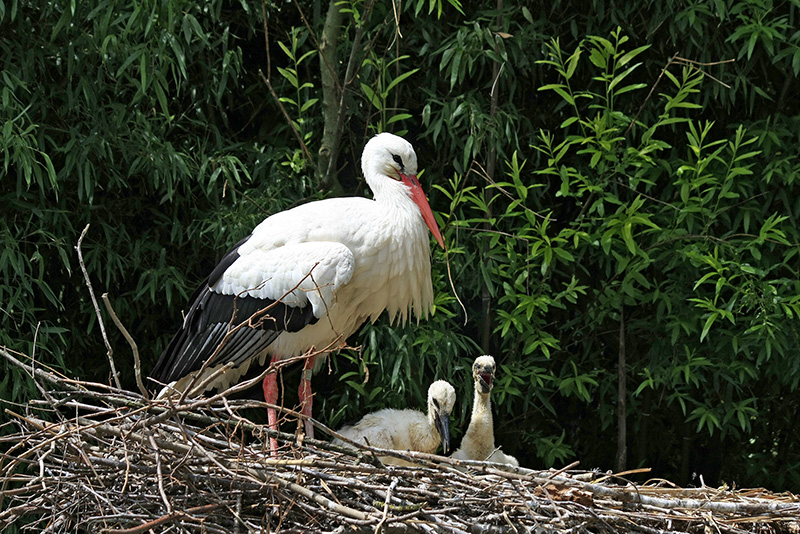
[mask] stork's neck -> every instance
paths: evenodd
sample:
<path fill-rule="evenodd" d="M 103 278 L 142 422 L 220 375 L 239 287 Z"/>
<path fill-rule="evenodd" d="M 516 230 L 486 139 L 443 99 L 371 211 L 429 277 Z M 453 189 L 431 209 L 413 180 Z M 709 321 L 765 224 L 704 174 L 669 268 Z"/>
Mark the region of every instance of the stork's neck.
<path fill-rule="evenodd" d="M 473 405 L 473 412 L 472 417 L 474 421 L 477 418 L 483 420 L 487 420 L 491 426 L 492 420 L 490 394 L 485 394 L 481 393 L 476 390 Z"/>
<path fill-rule="evenodd" d="M 428 406 L 427 428 L 416 436 L 417 445 L 418 447 L 413 450 L 419 450 L 425 452 L 430 452 L 435 453 L 441 442 L 441 437 L 435 423 L 436 412 L 433 404 L 429 401 Z"/>
<path fill-rule="evenodd" d="M 473 411 L 469 427 L 463 438 L 463 443 L 462 447 L 466 446 L 470 452 L 471 456 L 482 460 L 488 457 L 494 449 L 493 420 L 491 410 L 490 394 L 484 394 L 476 390 L 473 405 Z"/>
<path fill-rule="evenodd" d="M 373 193 L 374 199 L 376 202 L 390 210 L 401 209 L 419 213 L 419 209 L 412 199 L 411 194 L 408 187 L 402 182 L 376 172 L 370 173 L 365 177 L 368 184 Z"/>
<path fill-rule="evenodd" d="M 434 430 L 434 434 L 436 434 L 435 425 L 436 411 L 433 403 L 429 401 L 428 404 L 428 412 L 427 417 L 430 428 Z"/>

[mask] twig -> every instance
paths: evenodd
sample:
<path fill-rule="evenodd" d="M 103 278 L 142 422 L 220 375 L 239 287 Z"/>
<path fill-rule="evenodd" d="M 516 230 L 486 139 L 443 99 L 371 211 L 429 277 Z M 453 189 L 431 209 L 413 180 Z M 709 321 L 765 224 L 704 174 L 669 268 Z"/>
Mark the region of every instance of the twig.
<path fill-rule="evenodd" d="M 636 114 L 632 119 L 628 127 L 622 137 L 626 137 L 628 133 L 632 128 L 636 122 L 639 116 L 650 99 L 655 89 L 660 82 L 665 72 L 667 71 L 671 64 L 675 62 L 678 57 L 678 52 L 676 52 L 668 61 L 664 68 L 661 71 L 656 81 L 651 88 Z"/>
<path fill-rule="evenodd" d="M 520 207 L 534 216 L 543 220 L 557 221 L 558 219 L 553 218 L 548 215 L 543 215 L 529 208 L 522 202 L 494 181 L 489 175 L 486 169 L 478 162 L 473 160 L 467 173 L 474 173 L 483 178 L 492 188 L 496 189 L 511 200 L 514 205 Z M 478 167 L 477 171 L 472 167 Z"/>
<path fill-rule="evenodd" d="M 11 352 L 4 347 L 0 347 L 0 355 L 7 359 L 12 364 L 28 372 L 30 376 L 42 378 L 52 384 L 56 384 L 61 385 L 68 389 L 75 391 L 80 391 L 79 387 L 73 386 L 63 377 L 58 377 L 51 373 L 40 368 L 25 364 L 11 354 Z"/>
<path fill-rule="evenodd" d="M 37 325 L 34 335 L 33 345 L 30 360 L 31 361 L 30 370 L 25 369 L 28 373 L 35 386 L 43 396 L 47 400 L 52 403 L 54 401 L 47 390 L 45 390 L 36 378 L 36 361 L 35 359 L 37 343 L 37 339 L 41 323 L 39 322 Z"/>
<path fill-rule="evenodd" d="M 704 70 L 697 67 L 697 65 L 704 66 L 712 66 L 722 64 L 735 62 L 735 59 L 731 59 L 712 62 L 700 62 L 693 60 L 678 57 L 675 61 L 681 63 L 686 64 L 698 70 L 707 76 L 721 85 L 729 89 L 732 87 L 713 76 L 709 74 Z"/>
<path fill-rule="evenodd" d="M 49 395 L 58 401 L 50 413 L 58 422 L 44 421 L 40 414 L 45 401 L 33 401 L 18 414 L 7 411 L 19 431 L 0 437 L 0 507 L 0 530 L 17 527 L 40 532 L 100 531 L 117 534 L 138 534 L 153 531 L 222 533 L 273 531 L 296 533 L 309 531 L 374 533 L 505 534 L 528 532 L 599 533 L 692 534 L 706 530 L 721 534 L 762 531 L 794 531 L 800 511 L 800 498 L 790 494 L 772 494 L 764 490 L 739 490 L 667 486 L 658 478 L 639 485 L 619 478 L 642 470 L 617 473 L 607 478 L 597 472 L 572 470 L 574 463 L 558 470 L 539 471 L 415 452 L 376 449 L 355 444 L 349 450 L 324 441 L 307 439 L 299 445 L 291 434 L 273 433 L 247 419 L 242 411 L 260 403 L 229 399 L 233 389 L 183 405 L 169 406 L 165 400 L 150 401 L 132 392 L 122 392 L 103 385 L 72 381 L 45 371 Z M 418 465 L 382 467 L 362 461 L 379 456 L 395 456 Z M 284 456 L 274 459 L 265 436 L 276 436 L 283 444 Z M 312 421 L 316 426 L 337 435 L 321 423 Z M 143 413 L 156 414 L 143 420 Z"/>
<path fill-rule="evenodd" d="M 128 331 L 119 319 L 112 306 L 108 297 L 108 293 L 104 293 L 101 297 L 112 320 L 128 343 L 132 350 L 134 362 L 135 379 L 140 392 L 145 399 L 149 400 L 150 396 L 142 381 L 141 366 L 137 344 Z"/>
<path fill-rule="evenodd" d="M 313 166 L 314 162 L 302 137 L 297 130 L 291 118 L 273 87 L 271 83 L 271 58 L 269 42 L 269 33 L 265 5 L 267 0 L 262 0 L 262 9 L 263 23 L 265 35 L 265 50 L 267 58 L 267 72 L 266 77 L 260 68 L 258 72 L 260 76 L 265 83 L 278 107 L 281 111 L 286 121 L 291 128 L 301 148 L 308 163 Z"/>
<path fill-rule="evenodd" d="M 622 137 L 626 137 L 629 132 L 632 128 L 647 103 L 650 99 L 655 89 L 661 80 L 664 74 L 673 63 L 687 65 L 701 72 L 726 88 L 730 88 L 730 86 L 696 66 L 710 66 L 727 63 L 734 62 L 734 59 L 725 60 L 714 62 L 704 63 L 684 58 L 679 57 L 677 51 L 668 61 L 648 93 L 648 94 L 630 123 Z"/>
<path fill-rule="evenodd" d="M 154 528 L 165 524 L 166 523 L 171 523 L 179 519 L 190 516 L 194 514 L 211 512 L 224 506 L 224 503 L 216 503 L 194 507 L 182 512 L 174 512 L 134 528 L 119 530 L 106 530 L 106 534 L 138 534 L 150 531 Z"/>
<path fill-rule="evenodd" d="M 81 247 L 84 238 L 88 231 L 90 225 L 88 223 L 83 230 L 75 247 L 78 257 L 80 266 L 91 298 L 103 339 L 107 349 L 107 355 L 115 385 L 118 389 L 122 389 L 113 358 L 113 351 L 107 337 L 103 321 L 88 273 L 84 263 Z"/>
<path fill-rule="evenodd" d="M 164 491 L 163 482 L 163 477 L 161 461 L 159 448 L 152 435 L 148 433 L 147 437 L 154 451 L 155 456 L 156 474 L 158 489 L 160 495 L 168 514 L 172 514 L 172 506 Z"/>
<path fill-rule="evenodd" d="M 332 74 L 335 72 L 333 68 L 329 63 L 325 55 L 321 53 L 321 46 L 298 1 L 296 0 L 292 0 L 304 24 L 305 25 L 322 61 L 325 65 L 326 69 L 330 72 L 337 89 L 341 91 L 341 88 L 336 77 Z M 262 6 L 263 8 L 264 2 L 263 1 Z"/>
<path fill-rule="evenodd" d="M 469 319 L 468 312 L 457 291 L 454 282 L 451 271 L 451 265 L 449 259 L 449 250 L 445 248 L 445 257 L 448 279 L 451 289 L 457 301 L 461 307 L 465 317 L 464 322 L 465 327 Z"/>
<path fill-rule="evenodd" d="M 270 93 L 277 104 L 298 142 L 309 165 L 313 166 L 314 162 L 306 145 L 295 125 L 273 87 L 269 78 L 265 76 L 261 69 L 259 69 L 259 75 L 265 83 Z"/>
<path fill-rule="evenodd" d="M 383 515 L 378 523 L 375 527 L 374 534 L 378 534 L 385 523 L 386 522 L 391 502 L 392 493 L 396 487 L 399 481 L 398 477 L 394 477 L 386 492 L 385 502 L 383 510 Z"/>

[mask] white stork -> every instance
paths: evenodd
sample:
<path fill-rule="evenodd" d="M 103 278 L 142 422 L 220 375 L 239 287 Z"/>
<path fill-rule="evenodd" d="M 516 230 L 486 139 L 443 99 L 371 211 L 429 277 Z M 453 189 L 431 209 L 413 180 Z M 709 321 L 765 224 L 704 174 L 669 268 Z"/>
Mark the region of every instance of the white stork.
<path fill-rule="evenodd" d="M 452 454 L 452 458 L 469 460 L 486 461 L 508 464 L 516 467 L 520 466 L 517 459 L 504 453 L 495 447 L 490 397 L 496 366 L 494 357 L 487 355 L 477 357 L 473 364 L 472 369 L 475 391 L 472 414 L 470 424 L 462 440 L 460 447 Z"/>
<path fill-rule="evenodd" d="M 397 318 L 404 324 L 412 312 L 418 318 L 427 317 L 433 304 L 428 228 L 443 249 L 443 239 L 417 176 L 417 157 L 410 142 L 388 132 L 375 135 L 365 146 L 361 162 L 365 178 L 374 196 L 373 200 L 359 197 L 333 198 L 313 202 L 271 215 L 259 224 L 251 234 L 232 248 L 192 297 L 190 307 L 179 330 L 161 355 L 150 377 L 180 392 L 203 383 L 212 373 L 230 363 L 234 367 L 206 384 L 206 388 L 224 388 L 235 383 L 254 361 L 263 366 L 268 353 L 272 362 L 317 350 L 335 350 L 367 320 L 374 322 L 386 309 L 391 323 Z M 312 404 L 310 382 L 311 368 L 319 369 L 326 353 L 306 361 L 299 390 L 303 413 L 310 417 Z M 266 403 L 276 404 L 278 393 L 275 372 L 266 375 L 263 385 Z M 271 305 L 256 327 L 234 328 Z M 276 411 L 269 410 L 270 427 L 277 429 Z M 313 436 L 313 427 L 306 421 L 306 434 Z M 195 376 L 203 366 L 203 376 Z"/>
<path fill-rule="evenodd" d="M 427 413 L 411 409 L 383 409 L 366 415 L 354 425 L 346 426 L 339 430 L 340 434 L 356 442 L 379 448 L 403 451 L 407 450 L 431 453 L 435 453 L 441 442 L 445 455 L 448 451 L 450 442 L 449 429 L 449 419 L 456 400 L 456 394 L 453 386 L 443 379 L 432 383 L 428 390 L 427 405 Z M 414 465 L 403 460 L 392 457 L 379 457 L 384 464 L 405 465 Z M 343 441 L 335 438 L 334 443 L 346 445 Z"/>

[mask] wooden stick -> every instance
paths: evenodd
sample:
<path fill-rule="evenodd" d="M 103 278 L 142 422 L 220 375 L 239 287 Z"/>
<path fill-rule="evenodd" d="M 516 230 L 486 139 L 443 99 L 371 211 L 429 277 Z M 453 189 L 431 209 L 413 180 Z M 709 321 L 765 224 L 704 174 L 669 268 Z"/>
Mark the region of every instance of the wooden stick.
<path fill-rule="evenodd" d="M 89 291 L 90 297 L 97 317 L 103 340 L 107 349 L 107 354 L 113 379 L 117 388 L 121 389 L 121 385 L 114 361 L 113 356 L 113 351 L 107 337 L 105 327 L 87 270 L 84 263 L 81 247 L 83 240 L 87 233 L 90 226 L 88 223 L 80 235 L 77 245 L 74 247 L 77 252 L 80 267 L 84 276 L 85 283 Z"/>
<path fill-rule="evenodd" d="M 142 381 L 141 366 L 137 344 L 119 319 L 112 306 L 108 297 L 108 293 L 104 293 L 101 297 L 112 320 L 128 343 L 132 350 L 134 361 L 134 365 L 135 377 L 138 388 L 144 399 L 149 400 L 150 396 Z"/>

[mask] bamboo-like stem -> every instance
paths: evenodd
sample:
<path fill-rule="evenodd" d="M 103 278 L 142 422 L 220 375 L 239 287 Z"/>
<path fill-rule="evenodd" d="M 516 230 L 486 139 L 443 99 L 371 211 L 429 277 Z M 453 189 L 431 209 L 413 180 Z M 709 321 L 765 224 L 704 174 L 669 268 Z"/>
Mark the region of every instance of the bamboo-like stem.
<path fill-rule="evenodd" d="M 484 353 L 491 353 L 491 334 L 494 329 L 492 303 L 492 296 L 488 286 L 485 282 L 481 289 L 482 317 L 481 346 Z M 498 62 L 494 62 L 492 66 L 493 72 L 493 82 L 490 97 L 490 115 L 496 129 L 496 119 L 499 108 L 499 80 L 502 69 Z M 490 140 L 486 168 L 486 174 L 490 181 L 494 181 L 496 164 L 498 139 L 493 136 Z M 491 201 L 491 193 L 489 189 L 484 189 L 484 204 L 487 208 L 485 215 L 486 222 L 482 224 L 483 230 L 491 230 L 491 225 L 488 221 L 492 220 Z M 497 15 L 496 24 L 499 30 L 502 25 L 503 0 L 497 0 Z M 488 239 L 482 242 L 484 263 L 488 263 Z M 495 52 L 498 53 L 498 48 L 495 44 Z"/>
<path fill-rule="evenodd" d="M 627 463 L 627 408 L 626 353 L 624 310 L 624 306 L 620 306 L 619 327 L 618 374 L 617 409 L 617 450 L 615 460 L 615 466 L 617 471 L 625 471 Z"/>

